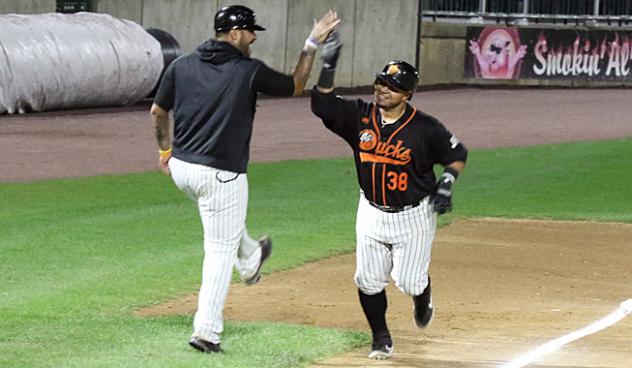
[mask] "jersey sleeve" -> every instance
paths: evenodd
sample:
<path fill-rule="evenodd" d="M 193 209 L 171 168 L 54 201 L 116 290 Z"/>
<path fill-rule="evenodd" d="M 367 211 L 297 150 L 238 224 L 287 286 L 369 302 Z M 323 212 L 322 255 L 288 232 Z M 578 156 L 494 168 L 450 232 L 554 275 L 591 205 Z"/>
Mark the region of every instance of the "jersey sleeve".
<path fill-rule="evenodd" d="M 167 68 L 161 79 L 160 83 L 153 102 L 164 110 L 168 111 L 172 108 L 174 104 L 175 92 L 175 62 L 172 62 Z"/>
<path fill-rule="evenodd" d="M 268 66 L 261 62 L 260 66 L 255 73 L 252 83 L 252 87 L 255 92 L 260 92 L 264 94 L 272 96 L 289 97 L 293 95 L 294 91 L 294 82 L 293 77 L 276 71 L 268 67 Z"/>
<path fill-rule="evenodd" d="M 356 121 L 358 118 L 358 102 L 345 99 L 333 93 L 322 93 L 313 88 L 311 92 L 311 108 L 313 113 L 321 119 L 326 127 L 333 132 L 343 138 L 351 145 L 357 134 L 357 126 Z"/>
<path fill-rule="evenodd" d="M 434 122 L 433 127 L 431 131 L 429 144 L 434 156 L 441 165 L 446 166 L 456 161 L 461 161 L 466 162 L 468 154 L 467 148 L 460 141 L 457 137 L 453 134 L 442 124 L 433 118 Z"/>

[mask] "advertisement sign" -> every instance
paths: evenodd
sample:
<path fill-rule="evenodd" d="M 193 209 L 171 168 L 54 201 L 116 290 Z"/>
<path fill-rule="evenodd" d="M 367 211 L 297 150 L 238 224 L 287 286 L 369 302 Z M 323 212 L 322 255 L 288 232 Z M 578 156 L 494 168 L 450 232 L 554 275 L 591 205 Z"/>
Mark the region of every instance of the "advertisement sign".
<path fill-rule="evenodd" d="M 489 79 L 584 79 L 608 81 L 632 81 L 632 62 L 631 58 L 632 42 L 632 31 L 576 30 L 534 29 L 506 27 L 469 27 L 467 33 L 466 53 L 464 71 L 464 78 Z"/>

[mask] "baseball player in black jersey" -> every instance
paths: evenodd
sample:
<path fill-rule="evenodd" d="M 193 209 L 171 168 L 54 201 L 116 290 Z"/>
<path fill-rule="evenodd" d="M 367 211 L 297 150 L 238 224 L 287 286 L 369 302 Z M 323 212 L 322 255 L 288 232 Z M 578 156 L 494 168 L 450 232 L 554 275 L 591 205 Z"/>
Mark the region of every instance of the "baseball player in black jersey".
<path fill-rule="evenodd" d="M 333 82 L 335 69 L 341 46 L 339 35 L 335 31 L 323 45 L 321 56 L 324 63 L 318 83 L 312 92 L 311 102 L 312 110 L 323 122 L 327 128 L 344 139 L 352 147 L 361 193 L 357 212 L 356 233 L 357 238 L 355 282 L 359 290 L 359 299 L 373 334 L 372 348 L 368 356 L 373 359 L 388 359 L 393 353 L 393 343 L 386 322 L 387 299 L 385 289 L 390 275 L 398 288 L 413 298 L 413 320 L 419 328 L 427 327 L 433 316 L 430 280 L 428 273 L 432 243 L 435 235 L 437 214 L 443 214 L 451 209 L 452 185 L 465 165 L 468 150 L 437 120 L 408 104 L 418 85 L 418 71 L 405 61 L 391 60 L 376 77 L 373 87 L 374 102 L 345 99 L 334 94 Z M 436 164 L 444 166 L 445 170 L 437 182 L 433 169 Z"/>
<path fill-rule="evenodd" d="M 259 60 L 250 58 L 250 46 L 257 38 L 255 31 L 266 30 L 255 22 L 255 13 L 247 7 L 235 5 L 222 8 L 216 13 L 214 23 L 216 37 L 200 45 L 194 53 L 178 58 L 166 70 L 155 97 L 151 112 L 159 148 L 159 164 L 162 171 L 171 176 L 177 187 L 193 199 L 198 205 L 204 233 L 204 255 L 202 279 L 190 346 L 203 352 L 221 352 L 220 337 L 223 330 L 223 310 L 234 266 L 247 285 L 258 283 L 262 265 L 271 254 L 272 243 L 266 236 L 257 242 L 248 235 L 245 225 L 248 199 L 247 168 L 256 102 L 258 92 L 276 96 L 296 96 L 302 93 L 311 70 L 316 50 L 339 21 L 335 12 L 329 11 L 314 25 L 302 51 L 293 74 L 287 75 L 274 71 Z M 169 130 L 169 112 L 172 108 L 174 117 L 173 140 Z"/>

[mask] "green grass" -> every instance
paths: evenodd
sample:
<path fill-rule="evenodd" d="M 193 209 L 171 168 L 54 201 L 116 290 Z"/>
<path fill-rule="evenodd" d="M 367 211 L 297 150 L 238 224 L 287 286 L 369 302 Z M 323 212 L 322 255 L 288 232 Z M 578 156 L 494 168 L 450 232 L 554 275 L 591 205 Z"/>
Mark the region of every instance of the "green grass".
<path fill-rule="evenodd" d="M 455 190 L 455 208 L 459 215 L 517 218 L 543 218 L 565 220 L 586 220 L 632 222 L 632 138 L 608 141 L 588 142 L 476 151 L 472 153 L 465 173 L 457 182 Z"/>
<path fill-rule="evenodd" d="M 203 355 L 193 350 L 185 343 L 189 338 L 192 319 L 187 316 L 173 316 L 157 318 L 131 318 L 123 315 L 99 316 L 84 313 L 75 317 L 65 314 L 55 317 L 44 318 L 37 316 L 38 324 L 44 323 L 45 336 L 41 334 L 42 326 L 33 326 L 25 330 L 17 326 L 9 331 L 14 337 L 2 341 L 2 354 L 0 358 L 0 366 L 5 367 L 197 367 L 201 366 L 224 367 L 293 367 L 302 366 L 325 354 L 338 354 L 369 341 L 363 333 L 350 331 L 317 329 L 302 326 L 264 323 L 227 323 L 225 331 L 226 338 L 223 344 L 225 355 Z"/>
<path fill-rule="evenodd" d="M 148 173 L 0 185 L 0 367 L 293 367 L 307 365 L 315 359 L 370 342 L 366 333 L 263 323 L 227 323 L 224 338 L 225 355 L 211 357 L 197 354 L 185 344 L 191 330 L 191 315 L 141 319 L 130 314 L 133 310 L 196 291 L 201 271 L 202 233 L 195 205 L 175 188 L 168 178 L 155 172 Z M 491 216 L 632 222 L 631 170 L 632 139 L 479 151 L 472 152 L 466 171 L 455 186 L 455 212 L 442 218 L 443 224 L 455 216 Z M 351 158 L 251 165 L 249 177 L 251 191 L 248 224 L 253 237 L 269 232 L 275 241 L 275 255 L 263 270 L 268 272 L 296 267 L 305 262 L 354 250 L 354 224 L 358 190 Z"/>

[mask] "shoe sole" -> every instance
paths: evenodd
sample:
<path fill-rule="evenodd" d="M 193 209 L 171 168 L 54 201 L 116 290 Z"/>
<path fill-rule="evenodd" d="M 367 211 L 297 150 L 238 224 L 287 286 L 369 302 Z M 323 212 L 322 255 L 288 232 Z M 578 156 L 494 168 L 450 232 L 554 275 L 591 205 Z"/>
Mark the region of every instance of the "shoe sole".
<path fill-rule="evenodd" d="M 392 349 L 391 352 L 387 353 L 383 351 L 373 351 L 369 353 L 368 357 L 369 359 L 380 360 L 384 360 L 389 359 L 392 355 Z"/>
<path fill-rule="evenodd" d="M 245 281 L 245 284 L 250 286 L 254 285 L 260 281 L 261 277 L 261 270 L 266 261 L 268 260 L 272 252 L 272 243 L 270 239 L 266 239 L 269 244 L 269 248 L 266 255 L 262 253 L 262 254 L 261 258 L 260 263 L 253 277 Z M 262 247 L 262 251 L 263 253 L 263 245 Z"/>
<path fill-rule="evenodd" d="M 189 341 L 189 345 L 195 349 L 203 353 L 209 354 L 214 353 L 223 353 L 223 349 L 219 348 L 215 350 L 206 348 L 205 346 L 200 344 L 193 341 Z"/>
<path fill-rule="evenodd" d="M 195 349 L 202 352 L 205 352 L 205 350 L 202 346 L 197 344 L 193 342 L 189 342 L 189 345 Z"/>

